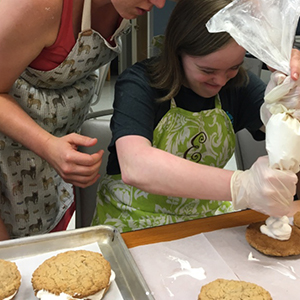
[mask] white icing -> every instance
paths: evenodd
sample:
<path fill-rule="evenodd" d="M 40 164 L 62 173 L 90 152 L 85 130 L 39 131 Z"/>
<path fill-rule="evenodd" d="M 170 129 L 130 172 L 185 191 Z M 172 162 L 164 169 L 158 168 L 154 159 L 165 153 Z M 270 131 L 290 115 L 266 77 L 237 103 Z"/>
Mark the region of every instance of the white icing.
<path fill-rule="evenodd" d="M 10 296 L 6 298 L 3 299 L 5 300 L 9 300 L 14 299 L 12 298 L 16 295 L 17 291 L 15 293 Z"/>
<path fill-rule="evenodd" d="M 186 260 L 183 260 L 181 259 L 170 255 L 169 258 L 170 259 L 179 263 L 180 264 L 180 268 L 179 270 L 175 270 L 174 274 L 173 274 L 167 278 L 171 278 L 175 280 L 180 276 L 187 275 L 199 280 L 202 280 L 206 278 L 205 270 L 202 267 L 196 268 L 191 267 L 190 263 Z"/>
<path fill-rule="evenodd" d="M 49 292 L 45 290 L 42 290 L 38 291 L 36 296 L 41 300 L 83 300 L 87 299 L 92 300 L 98 300 L 102 299 L 104 295 L 105 289 L 104 289 L 93 295 L 91 295 L 86 298 L 75 298 L 70 295 L 63 293 L 59 294 L 61 295 L 56 295 Z M 111 284 L 112 281 L 115 280 L 115 274 L 112 270 L 111 273 L 109 284 Z"/>
<path fill-rule="evenodd" d="M 287 240 L 289 239 L 291 235 L 292 229 L 291 225 L 289 223 L 289 219 L 286 215 L 282 217 L 269 217 L 266 221 L 264 226 L 263 224 L 260 228 L 261 233 L 265 234 L 266 235 L 275 239 L 282 240 Z"/>
<path fill-rule="evenodd" d="M 248 260 L 251 261 L 260 261 L 260 260 L 254 257 L 251 251 L 248 256 Z"/>

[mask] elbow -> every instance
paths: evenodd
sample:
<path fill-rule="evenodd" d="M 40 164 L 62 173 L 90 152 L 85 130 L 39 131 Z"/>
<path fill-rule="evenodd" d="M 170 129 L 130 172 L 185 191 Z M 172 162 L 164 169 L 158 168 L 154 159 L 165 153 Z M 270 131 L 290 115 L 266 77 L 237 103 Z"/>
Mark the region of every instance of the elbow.
<path fill-rule="evenodd" d="M 123 159 L 119 157 L 119 161 L 122 181 L 126 184 L 137 188 L 143 190 L 148 189 L 149 185 L 151 186 L 152 177 L 153 169 L 153 156 L 149 152 L 143 149 L 139 151 L 138 150 L 138 154 L 134 153 L 128 158 L 127 157 L 123 158 Z M 152 146 L 151 149 L 152 151 Z"/>
<path fill-rule="evenodd" d="M 133 170 L 129 170 L 129 168 L 126 168 L 126 170 L 122 170 L 121 174 L 122 180 L 125 184 L 136 187 L 140 184 L 139 183 L 138 176 L 135 175 L 135 171 Z"/>
<path fill-rule="evenodd" d="M 133 186 L 137 188 L 141 189 L 145 188 L 147 182 L 148 182 L 146 174 L 142 170 L 142 169 L 136 166 L 131 166 L 133 167 L 127 166 L 124 168 L 122 168 L 121 173 L 121 177 L 123 182 L 128 185 Z"/>

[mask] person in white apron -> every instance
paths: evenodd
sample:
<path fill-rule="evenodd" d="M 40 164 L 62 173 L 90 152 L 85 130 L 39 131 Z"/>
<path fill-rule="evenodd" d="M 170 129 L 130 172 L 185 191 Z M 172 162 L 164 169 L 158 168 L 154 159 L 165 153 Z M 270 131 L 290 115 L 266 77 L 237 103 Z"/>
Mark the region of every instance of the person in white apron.
<path fill-rule="evenodd" d="M 245 51 L 227 33 L 209 34 L 205 26 L 210 17 L 231 1 L 227 0 L 180 0 L 173 11 L 167 27 L 161 55 L 134 65 L 125 71 L 117 80 L 115 91 L 114 112 L 111 122 L 112 140 L 109 146 L 110 155 L 107 167 L 107 174 L 100 180 L 95 214 L 91 225 L 105 224 L 112 225 L 122 232 L 173 223 L 225 213 L 244 208 L 251 208 L 266 213 L 285 214 L 293 200 L 297 179 L 294 173 L 269 169 L 266 157 L 258 160 L 249 171 L 230 171 L 223 168 L 234 153 L 236 132 L 246 127 L 256 139 L 264 139 L 264 134 L 261 130 L 260 107 L 263 102 L 265 84 L 251 72 L 247 74 L 242 67 Z"/>
<path fill-rule="evenodd" d="M 109 2 L 101 0 L 69 0 L 38 2 L 28 0 L 16 3 L 9 0 L 5 0 L 0 2 L 0 126 L 0 239 L 21 237 L 49 232 L 55 228 L 70 207 L 74 205 L 73 184 L 84 187 L 97 181 L 102 151 L 89 156 L 76 151 L 78 145 L 92 146 L 96 140 L 75 134 L 80 128 L 89 110 L 89 106 L 93 96 L 97 78 L 95 70 L 114 59 L 121 51 L 121 36 L 129 32 L 131 25 L 129 20 L 148 11 L 155 5 L 160 8 L 164 5 L 165 0 L 147 1 L 132 1 L 124 6 L 124 1 Z M 56 45 L 68 39 L 74 40 L 69 52 L 64 55 Z M 48 58 L 49 67 L 39 69 L 34 67 L 41 56 Z M 62 35 L 66 22 L 69 32 Z"/>

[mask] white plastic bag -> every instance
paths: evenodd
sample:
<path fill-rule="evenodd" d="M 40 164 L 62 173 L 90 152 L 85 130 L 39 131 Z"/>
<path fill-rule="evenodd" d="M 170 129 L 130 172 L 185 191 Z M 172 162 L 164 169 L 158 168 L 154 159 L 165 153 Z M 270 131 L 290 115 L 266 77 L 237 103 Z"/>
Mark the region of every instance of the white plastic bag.
<path fill-rule="evenodd" d="M 221 32 L 226 31 L 244 48 L 250 53 L 271 67 L 288 75 L 290 74 L 290 68 L 289 66 L 292 46 L 300 13 L 300 0 L 235 0 L 215 14 L 207 23 L 206 26 L 209 32 Z"/>
<path fill-rule="evenodd" d="M 298 120 L 286 113 L 278 113 L 272 115 L 268 122 L 266 126 L 266 149 L 268 153 L 269 161 L 271 167 L 283 170 L 290 170 L 295 173 L 299 173 L 300 153 L 300 124 Z"/>
<path fill-rule="evenodd" d="M 236 41 L 240 45 L 253 55 L 271 67 L 288 75 L 290 74 L 290 62 L 292 47 L 300 13 L 300 0 L 234 0 L 211 18 L 206 25 L 209 32 L 228 32 Z M 300 83 L 293 81 L 289 75 L 278 84 L 269 84 L 270 89 L 265 96 L 265 102 L 262 107 L 261 112 L 261 116 L 262 120 L 266 126 L 266 148 L 269 156 L 270 166 L 273 168 L 291 170 L 296 173 L 299 171 L 300 157 L 300 123 L 297 118 L 299 101 L 300 95 L 297 95 L 300 91 L 297 85 Z M 293 91 L 293 99 L 290 97 Z M 285 100 L 286 94 L 288 97 L 286 102 Z"/>

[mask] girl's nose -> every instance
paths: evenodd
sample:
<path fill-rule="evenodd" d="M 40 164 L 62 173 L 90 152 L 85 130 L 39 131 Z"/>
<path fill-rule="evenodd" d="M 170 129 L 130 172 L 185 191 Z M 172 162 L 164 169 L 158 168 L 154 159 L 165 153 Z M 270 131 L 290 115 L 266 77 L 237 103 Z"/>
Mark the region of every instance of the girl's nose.
<path fill-rule="evenodd" d="M 229 78 L 225 75 L 218 75 L 220 76 L 216 76 L 214 79 L 214 83 L 219 84 L 217 85 L 223 86 L 227 83 L 228 79 Z"/>
<path fill-rule="evenodd" d="M 159 9 L 164 7 L 166 0 L 150 0 L 151 3 L 158 8 L 159 8 Z"/>

